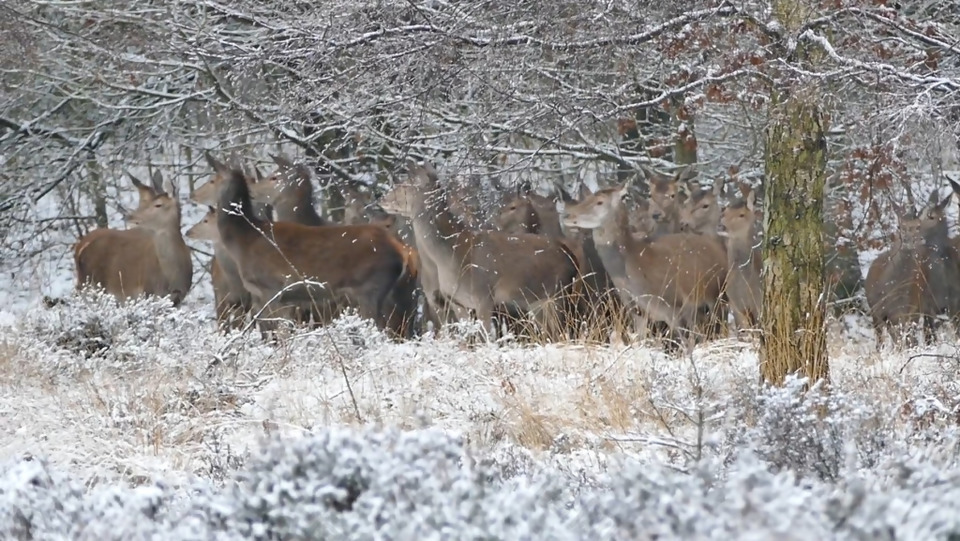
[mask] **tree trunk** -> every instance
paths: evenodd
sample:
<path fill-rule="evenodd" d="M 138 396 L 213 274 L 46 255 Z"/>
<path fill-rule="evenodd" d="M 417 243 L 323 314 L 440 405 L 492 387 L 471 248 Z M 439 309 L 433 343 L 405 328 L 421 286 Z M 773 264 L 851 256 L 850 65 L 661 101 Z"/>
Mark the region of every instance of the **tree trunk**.
<path fill-rule="evenodd" d="M 781 385 L 788 374 L 797 373 L 815 381 L 828 378 L 828 358 L 826 346 L 826 286 L 824 274 L 823 212 L 826 175 L 826 144 L 822 114 L 812 92 L 793 93 L 782 102 L 774 99 L 774 120 L 767 134 L 766 157 L 766 181 L 764 201 L 763 284 L 762 330 L 760 353 L 760 369 L 763 379 L 772 384 Z"/>
<path fill-rule="evenodd" d="M 91 156 L 86 163 L 88 175 L 87 190 L 94 204 L 94 214 L 97 227 L 102 228 L 108 227 L 108 219 L 106 193 L 106 188 L 100 167 L 95 157 Z"/>
<path fill-rule="evenodd" d="M 673 116 L 674 134 L 674 162 L 678 165 L 687 165 L 694 164 L 698 162 L 697 150 L 698 146 L 695 133 L 694 119 L 690 113 L 683 108 L 684 102 L 683 97 L 677 97 L 672 100 L 672 108 L 675 112 Z"/>

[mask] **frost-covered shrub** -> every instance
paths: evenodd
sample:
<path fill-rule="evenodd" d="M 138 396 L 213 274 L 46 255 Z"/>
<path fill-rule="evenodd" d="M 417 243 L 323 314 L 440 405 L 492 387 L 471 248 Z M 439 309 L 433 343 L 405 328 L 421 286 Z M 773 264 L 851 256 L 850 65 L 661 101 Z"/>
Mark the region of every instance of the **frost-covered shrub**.
<path fill-rule="evenodd" d="M 955 436 L 951 446 L 920 446 L 909 456 L 888 457 L 877 468 L 850 473 L 836 482 L 802 478 L 788 469 L 777 471 L 758 454 L 744 447 L 730 463 L 710 457 L 685 472 L 660 464 L 621 459 L 620 465 L 573 494 L 574 477 L 547 466 L 505 480 L 464 448 L 459 438 L 437 430 L 401 431 L 324 429 L 297 439 L 275 439 L 264 447 L 228 485 L 219 490 L 203 482 L 175 490 L 160 483 L 138 488 L 96 487 L 88 491 L 36 459 L 0 465 L 0 537 L 7 539 L 360 539 L 539 539 L 562 540 L 603 539 L 789 539 L 793 540 L 902 539 L 956 539 L 960 534 L 960 471 Z"/>
<path fill-rule="evenodd" d="M 0 539 L 47 539 L 70 532 L 72 524 L 84 520 L 83 506 L 84 496 L 83 488 L 55 470 L 51 471 L 43 460 L 26 460 L 0 465 Z"/>
<path fill-rule="evenodd" d="M 726 453 L 735 453 L 747 447 L 774 471 L 791 471 L 803 478 L 811 477 L 834 482 L 844 475 L 844 469 L 851 470 L 874 467 L 884 454 L 892 452 L 898 441 L 907 435 L 903 426 L 895 427 L 889 418 L 891 414 L 889 404 L 870 402 L 863 397 L 837 389 L 826 394 L 817 384 L 808 389 L 804 378 L 789 376 L 782 387 L 766 386 L 738 394 L 728 410 L 731 418 L 724 436 Z"/>
<path fill-rule="evenodd" d="M 26 314 L 19 326 L 21 348 L 53 349 L 63 352 L 54 360 L 66 368 L 70 366 L 88 366 L 92 364 L 129 368 L 148 360 L 142 353 L 147 346 L 157 348 L 162 344 L 171 356 L 181 355 L 185 351 L 195 350 L 200 337 L 208 336 L 210 341 L 223 340 L 210 331 L 210 325 L 203 315 L 173 307 L 168 298 L 142 297 L 119 304 L 113 296 L 91 288 L 79 292 L 75 296 L 47 308 L 35 310 Z M 51 361 L 52 356 L 44 356 L 44 360 Z"/>
<path fill-rule="evenodd" d="M 261 456 L 253 458 L 218 508 L 216 524 L 232 523 L 246 539 L 370 539 L 385 535 L 405 539 L 426 539 L 441 532 L 457 532 L 457 538 L 474 538 L 503 528 L 506 536 L 514 528 L 527 529 L 532 514 L 551 509 L 529 496 L 522 498 L 527 504 L 507 500 L 509 492 L 499 488 L 503 482 L 490 467 L 464 464 L 464 449 L 458 439 L 437 430 L 407 432 L 391 431 L 367 431 L 360 433 L 340 429 L 322 431 L 311 437 L 292 442 L 278 441 L 267 447 Z M 512 487 L 520 491 L 525 482 Z"/>

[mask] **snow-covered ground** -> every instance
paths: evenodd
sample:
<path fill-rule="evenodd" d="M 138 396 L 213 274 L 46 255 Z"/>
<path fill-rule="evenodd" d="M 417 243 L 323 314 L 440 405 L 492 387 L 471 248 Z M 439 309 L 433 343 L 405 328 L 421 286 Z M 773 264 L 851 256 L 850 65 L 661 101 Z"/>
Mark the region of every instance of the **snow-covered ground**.
<path fill-rule="evenodd" d="M 872 334 L 856 316 L 830 325 L 831 398 L 803 394 L 798 382 L 778 391 L 760 389 L 755 343 L 728 339 L 699 346 L 691 356 L 676 358 L 642 345 L 558 345 L 474 344 L 463 338 L 470 330 L 403 343 L 390 342 L 364 322 L 348 315 L 329 328 L 302 333 L 278 346 L 264 344 L 257 333 L 219 334 L 213 328 L 209 278 L 197 270 L 197 286 L 180 309 L 155 299 L 117 308 L 110 299 L 91 295 L 72 297 L 72 264 L 66 242 L 34 258 L 30 272 L 5 260 L 0 316 L 0 539 L 434 539 L 771 539 L 953 539 L 960 535 L 960 474 L 957 464 L 960 392 L 958 340 L 945 332 L 937 346 L 911 352 L 874 351 Z M 70 299 L 47 309 L 41 295 Z"/>

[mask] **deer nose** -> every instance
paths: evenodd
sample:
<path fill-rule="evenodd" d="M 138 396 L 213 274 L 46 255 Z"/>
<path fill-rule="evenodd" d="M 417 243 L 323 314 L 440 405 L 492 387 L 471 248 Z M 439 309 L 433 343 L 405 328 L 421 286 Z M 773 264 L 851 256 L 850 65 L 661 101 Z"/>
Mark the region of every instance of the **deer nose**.
<path fill-rule="evenodd" d="M 660 221 L 662 214 L 661 212 L 653 212 L 651 215 L 652 219 L 656 221 Z"/>

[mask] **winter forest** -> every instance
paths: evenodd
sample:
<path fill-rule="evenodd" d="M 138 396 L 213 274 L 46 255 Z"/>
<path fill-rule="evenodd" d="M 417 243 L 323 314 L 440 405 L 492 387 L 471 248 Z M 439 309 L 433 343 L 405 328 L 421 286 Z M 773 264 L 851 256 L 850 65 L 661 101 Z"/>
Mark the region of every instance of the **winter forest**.
<path fill-rule="evenodd" d="M 0 0 L 0 539 L 715 539 L 960 540 L 960 0 L 727 0 L 629 1 L 291 0 Z"/>

